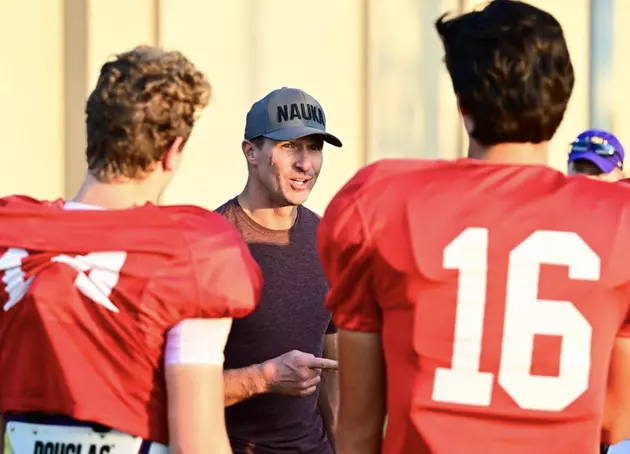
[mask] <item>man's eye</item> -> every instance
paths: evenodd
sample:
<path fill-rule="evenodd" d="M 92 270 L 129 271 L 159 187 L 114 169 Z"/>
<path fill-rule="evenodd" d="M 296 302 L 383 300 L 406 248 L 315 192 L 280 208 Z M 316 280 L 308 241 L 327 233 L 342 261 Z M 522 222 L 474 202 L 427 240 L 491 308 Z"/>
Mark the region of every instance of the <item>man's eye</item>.
<path fill-rule="evenodd" d="M 286 143 L 282 145 L 284 146 L 282 147 L 287 148 L 294 148 L 294 145 L 291 143 Z"/>

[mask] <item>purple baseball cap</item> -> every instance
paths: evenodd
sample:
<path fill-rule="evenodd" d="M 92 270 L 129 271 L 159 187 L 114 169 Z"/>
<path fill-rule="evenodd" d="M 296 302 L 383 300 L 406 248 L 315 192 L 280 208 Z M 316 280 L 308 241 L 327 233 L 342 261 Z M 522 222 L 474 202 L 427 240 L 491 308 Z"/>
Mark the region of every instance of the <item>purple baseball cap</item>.
<path fill-rule="evenodd" d="M 607 131 L 596 129 L 590 129 L 579 134 L 575 141 L 570 146 L 570 150 L 568 158 L 569 163 L 579 159 L 584 159 L 589 161 L 596 165 L 603 173 L 608 173 L 612 171 L 616 168 L 622 169 L 625 156 L 624 149 L 622 145 L 615 135 Z"/>

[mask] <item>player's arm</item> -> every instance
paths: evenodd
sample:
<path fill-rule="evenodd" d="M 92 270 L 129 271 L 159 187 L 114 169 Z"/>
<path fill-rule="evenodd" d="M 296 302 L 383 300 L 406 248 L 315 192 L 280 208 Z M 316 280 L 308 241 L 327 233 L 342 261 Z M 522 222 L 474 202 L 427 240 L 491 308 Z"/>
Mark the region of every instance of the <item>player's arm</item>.
<path fill-rule="evenodd" d="M 252 256 L 240 233 L 232 225 L 219 214 L 213 213 L 215 225 L 220 225 L 223 230 L 223 244 L 214 245 L 211 237 L 202 247 L 191 248 L 191 252 L 197 264 L 197 278 L 201 292 L 202 311 L 205 317 L 214 316 L 219 312 L 227 313 L 234 318 L 244 317 L 253 311 L 258 304 L 263 284 L 262 272 Z M 224 392 L 223 403 L 227 406 L 266 391 L 268 386 L 262 373 L 262 365 L 253 365 L 247 368 L 223 371 L 221 388 Z"/>
<path fill-rule="evenodd" d="M 183 279 L 176 280 L 167 275 L 163 281 L 175 285 L 179 299 L 187 289 L 194 293 L 188 295 L 192 304 L 182 306 L 180 316 L 185 319 L 168 332 L 167 352 L 174 352 L 165 357 L 165 370 L 167 383 L 170 444 L 170 453 L 231 453 L 225 427 L 223 374 L 224 350 L 229 334 L 232 319 L 249 315 L 257 307 L 263 283 L 262 274 L 238 231 L 220 215 L 203 210 L 187 208 L 195 216 L 185 219 L 187 229 L 188 250 L 181 268 L 192 272 L 192 285 L 182 286 Z"/>
<path fill-rule="evenodd" d="M 334 369 L 323 369 L 321 375 L 320 393 L 318 399 L 318 407 L 321 414 L 331 444 L 336 445 L 336 437 L 337 419 L 339 404 L 339 390 L 338 371 Z M 330 334 L 326 334 L 324 346 L 323 357 L 331 360 L 338 361 L 338 352 L 337 341 L 338 335 L 334 326 L 331 322 L 332 328 L 328 330 Z"/>
<path fill-rule="evenodd" d="M 602 442 L 613 445 L 630 437 L 630 336 L 630 332 L 622 334 L 616 338 L 612 352 L 609 372 L 605 405 L 605 410 L 602 431 Z"/>
<path fill-rule="evenodd" d="M 326 304 L 339 331 L 338 345 L 339 363 L 339 391 L 340 397 L 336 438 L 336 449 L 338 454 L 378 454 L 381 448 L 385 410 L 384 365 L 380 334 L 382 322 L 380 306 L 376 298 L 371 259 L 372 247 L 362 213 L 354 196 L 361 187 L 361 174 L 357 175 L 334 198 L 322 218 L 318 232 L 318 248 L 322 265 L 330 286 Z"/>
<path fill-rule="evenodd" d="M 167 391 L 169 439 L 169 453 L 174 454 L 218 453 L 227 454 L 231 451 L 225 427 L 223 397 L 223 351 L 231 326 L 231 318 L 221 319 L 190 319 L 181 321 L 168 332 L 165 354 L 165 372 Z"/>
<path fill-rule="evenodd" d="M 338 454 L 380 454 L 385 416 L 385 372 L 380 333 L 349 331 L 341 329 L 339 333 L 340 391 L 341 397 L 339 412 L 338 435 Z"/>

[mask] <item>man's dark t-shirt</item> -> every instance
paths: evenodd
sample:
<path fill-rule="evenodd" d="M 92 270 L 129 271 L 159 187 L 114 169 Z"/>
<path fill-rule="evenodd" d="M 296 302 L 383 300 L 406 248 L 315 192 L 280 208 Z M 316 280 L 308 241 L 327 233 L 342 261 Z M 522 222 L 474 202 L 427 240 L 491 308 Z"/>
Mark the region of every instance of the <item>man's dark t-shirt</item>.
<path fill-rule="evenodd" d="M 243 211 L 235 198 L 215 210 L 230 220 L 242 234 L 263 273 L 264 283 L 260 304 L 253 314 L 243 319 L 234 320 L 225 350 L 225 369 L 236 369 L 258 364 L 296 349 L 319 357 L 323 353 L 324 335 L 336 332 L 324 304 L 328 286 L 319 262 L 316 245 L 316 232 L 319 222 L 319 216 L 305 207 L 299 206 L 293 228 L 285 231 L 269 230 L 258 224 Z M 233 451 L 237 454 L 332 454 L 333 450 L 327 438 L 317 403 L 319 390 L 312 395 L 305 397 L 291 397 L 272 394 L 260 395 L 226 408 L 226 425 Z"/>

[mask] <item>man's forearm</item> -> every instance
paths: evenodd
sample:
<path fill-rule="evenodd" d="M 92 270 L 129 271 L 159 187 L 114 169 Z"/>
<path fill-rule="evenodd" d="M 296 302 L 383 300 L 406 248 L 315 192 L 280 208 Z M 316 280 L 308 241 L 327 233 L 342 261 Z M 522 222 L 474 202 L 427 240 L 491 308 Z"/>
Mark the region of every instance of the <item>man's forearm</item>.
<path fill-rule="evenodd" d="M 265 393 L 268 389 L 268 384 L 264 376 L 261 365 L 254 365 L 245 368 L 228 370 L 224 370 L 224 385 L 225 407 L 229 406 L 248 399 L 256 395 Z"/>
<path fill-rule="evenodd" d="M 339 403 L 338 376 L 337 371 L 329 370 L 322 371 L 322 379 L 320 392 L 318 400 L 318 405 L 327 433 L 329 439 L 334 448 L 336 444 L 337 415 Z"/>

